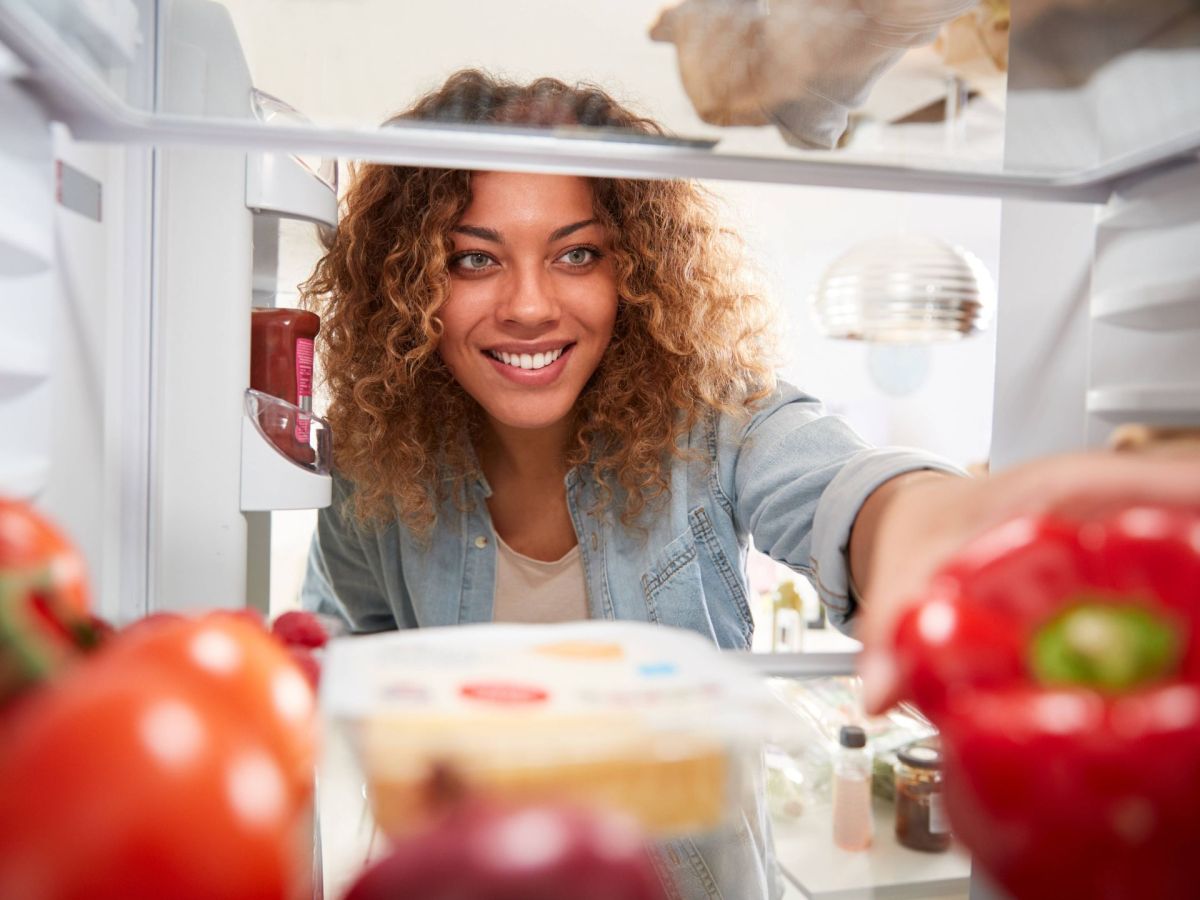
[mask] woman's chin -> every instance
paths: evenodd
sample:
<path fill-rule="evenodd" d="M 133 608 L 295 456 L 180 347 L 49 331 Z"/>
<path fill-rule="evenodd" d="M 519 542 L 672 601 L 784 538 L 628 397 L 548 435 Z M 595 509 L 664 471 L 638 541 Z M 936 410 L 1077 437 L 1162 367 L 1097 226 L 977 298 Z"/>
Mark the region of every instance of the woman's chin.
<path fill-rule="evenodd" d="M 561 409 L 540 404 L 535 408 L 515 408 L 510 406 L 484 407 L 489 419 L 497 426 L 510 429 L 535 432 L 560 427 L 570 414 L 573 405 L 567 404 Z"/>

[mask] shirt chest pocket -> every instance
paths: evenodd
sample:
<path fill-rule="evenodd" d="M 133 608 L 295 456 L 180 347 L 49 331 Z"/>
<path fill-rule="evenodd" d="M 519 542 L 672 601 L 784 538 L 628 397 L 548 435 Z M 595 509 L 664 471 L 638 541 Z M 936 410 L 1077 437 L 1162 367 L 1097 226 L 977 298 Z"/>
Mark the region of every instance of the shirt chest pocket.
<path fill-rule="evenodd" d="M 702 506 L 689 512 L 687 530 L 668 544 L 651 562 L 641 580 L 648 621 L 697 630 L 718 637 L 709 603 L 724 602 L 737 611 L 738 629 L 747 640 L 752 628 L 748 604 L 742 584 L 714 532 L 708 513 Z"/>
<path fill-rule="evenodd" d="M 641 580 L 648 620 L 652 622 L 683 627 L 698 627 L 706 617 L 703 586 L 695 539 L 690 529 L 670 543 L 653 560 Z"/>

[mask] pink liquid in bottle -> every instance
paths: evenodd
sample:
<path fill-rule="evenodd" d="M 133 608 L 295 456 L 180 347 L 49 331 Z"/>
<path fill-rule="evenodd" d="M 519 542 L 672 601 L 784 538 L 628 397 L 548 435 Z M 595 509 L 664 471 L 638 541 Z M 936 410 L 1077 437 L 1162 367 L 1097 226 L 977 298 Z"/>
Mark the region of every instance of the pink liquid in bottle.
<path fill-rule="evenodd" d="M 836 846 L 849 851 L 861 851 L 871 846 L 874 831 L 871 788 L 872 780 L 872 754 L 866 743 L 865 731 L 857 726 L 843 726 L 839 734 L 839 742 L 834 759 L 833 804 L 833 839 Z"/>

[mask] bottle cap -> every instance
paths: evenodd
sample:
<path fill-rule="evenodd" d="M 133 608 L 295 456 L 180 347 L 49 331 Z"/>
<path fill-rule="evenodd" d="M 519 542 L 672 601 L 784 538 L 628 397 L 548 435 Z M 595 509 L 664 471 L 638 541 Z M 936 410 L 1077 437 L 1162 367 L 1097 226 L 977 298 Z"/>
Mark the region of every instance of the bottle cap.
<path fill-rule="evenodd" d="M 864 731 L 861 727 L 852 725 L 846 725 L 841 727 L 839 734 L 839 742 L 841 746 L 849 748 L 863 748 L 866 744 L 866 736 Z"/>
<path fill-rule="evenodd" d="M 933 770 L 941 768 L 942 756 L 940 748 L 936 741 L 919 741 L 901 748 L 897 752 L 897 758 L 901 763 L 916 768 Z"/>

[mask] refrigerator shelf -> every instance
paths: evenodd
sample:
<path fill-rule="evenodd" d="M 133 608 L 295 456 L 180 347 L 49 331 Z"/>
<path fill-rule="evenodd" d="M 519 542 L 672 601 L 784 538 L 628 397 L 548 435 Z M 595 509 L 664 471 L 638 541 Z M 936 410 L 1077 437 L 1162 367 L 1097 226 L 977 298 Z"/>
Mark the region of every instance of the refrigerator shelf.
<path fill-rule="evenodd" d="M 1190 384 L 1143 386 L 1135 385 L 1115 386 L 1091 389 L 1087 395 L 1087 408 L 1090 413 L 1106 421 L 1114 423 L 1135 423 L 1164 427 L 1179 426 L 1183 427 L 1200 426 L 1200 383 Z"/>
<path fill-rule="evenodd" d="M 786 878 L 810 900 L 849 900 L 854 897 L 875 900 L 910 900 L 914 898 L 965 897 L 969 889 L 971 862 L 967 853 L 955 843 L 948 852 L 929 854 L 900 846 L 893 833 L 894 804 L 873 797 L 875 834 L 871 847 L 864 851 L 850 852 L 839 849 L 832 842 L 832 810 L 828 804 L 816 804 L 806 807 L 799 821 L 787 822 L 776 819 L 773 824 L 776 856 Z"/>
<path fill-rule="evenodd" d="M 302 153 L 407 165 L 639 178 L 693 178 L 1066 202 L 1105 203 L 1115 188 L 1131 176 L 1159 169 L 1200 149 L 1200 128 L 1190 127 L 1143 148 L 1117 154 L 1099 163 L 1068 169 L 1002 169 L 961 160 L 947 160 L 930 167 L 904 161 L 849 161 L 837 152 L 789 150 L 785 155 L 744 155 L 722 152 L 690 141 L 666 143 L 613 139 L 612 135 L 582 136 L 528 128 L 402 122 L 385 127 L 348 127 L 292 123 L 277 125 L 237 118 L 214 118 L 151 111 L 129 104 L 68 48 L 47 22 L 21 4 L 0 0 L 0 43 L 5 43 L 36 76 L 39 95 L 51 99 L 55 113 L 77 139 L 133 145 L 225 147 L 287 153 Z"/>

